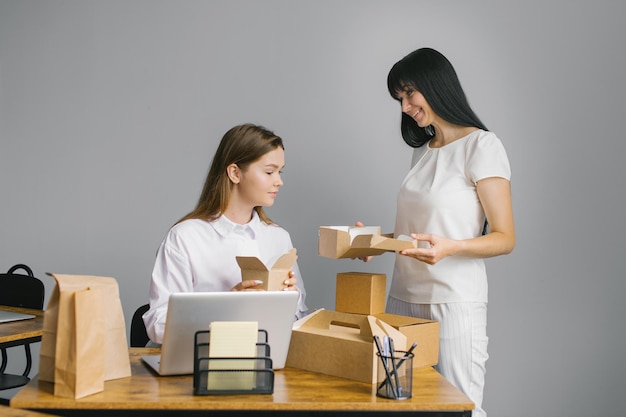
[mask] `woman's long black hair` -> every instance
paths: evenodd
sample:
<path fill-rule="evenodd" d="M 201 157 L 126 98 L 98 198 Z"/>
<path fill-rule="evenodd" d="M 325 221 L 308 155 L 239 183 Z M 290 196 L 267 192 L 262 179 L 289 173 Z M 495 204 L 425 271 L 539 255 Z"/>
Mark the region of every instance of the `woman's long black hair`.
<path fill-rule="evenodd" d="M 388 75 L 387 83 L 389 92 L 394 99 L 398 100 L 398 94 L 410 86 L 422 94 L 436 114 L 445 120 L 456 125 L 476 127 L 484 130 L 488 130 L 471 108 L 469 104 L 453 66 L 444 55 L 431 48 L 422 48 L 414 51 L 397 62 L 391 69 Z M 402 137 L 407 144 L 414 148 L 422 146 L 434 136 L 434 131 L 430 125 L 422 129 L 409 115 L 402 113 L 401 128 Z"/>

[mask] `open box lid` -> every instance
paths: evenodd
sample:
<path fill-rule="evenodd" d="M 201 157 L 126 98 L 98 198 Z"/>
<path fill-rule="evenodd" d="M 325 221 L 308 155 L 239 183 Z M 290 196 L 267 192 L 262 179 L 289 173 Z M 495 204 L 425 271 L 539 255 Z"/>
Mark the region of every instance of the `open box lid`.
<path fill-rule="evenodd" d="M 437 321 L 421 318 L 385 313 L 380 313 L 375 315 L 375 317 L 381 320 L 394 326 L 400 326 L 398 327 L 415 325 L 432 323 Z"/>
<path fill-rule="evenodd" d="M 252 270 L 268 272 L 269 271 L 273 271 L 290 270 L 297 259 L 296 248 L 292 248 L 292 249 L 278 258 L 271 267 L 268 268 L 259 258 L 252 256 L 237 256 L 236 259 L 238 264 L 242 270 Z"/>
<path fill-rule="evenodd" d="M 388 251 L 397 251 L 417 247 L 417 241 L 405 236 L 394 238 L 392 234 L 380 234 L 380 227 L 376 226 L 351 227 L 349 226 L 320 226 L 319 233 L 318 252 L 320 256 L 332 258 L 355 258 L 367 256 L 375 256 L 380 255 Z"/>

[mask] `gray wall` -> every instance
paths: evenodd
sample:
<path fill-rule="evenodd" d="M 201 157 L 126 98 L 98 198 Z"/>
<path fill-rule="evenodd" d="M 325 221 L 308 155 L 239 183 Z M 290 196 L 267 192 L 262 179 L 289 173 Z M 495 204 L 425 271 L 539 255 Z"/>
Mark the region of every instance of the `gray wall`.
<path fill-rule="evenodd" d="M 626 365 L 622 354 L 626 340 L 624 296 L 625 245 L 624 156 L 626 148 L 620 115 L 626 96 L 623 18 L 626 14 L 626 3 L 617 1 L 444 1 L 293 0 L 163 1 L 0 1 L 0 269 L 26 262 L 46 284 L 48 298 L 54 283 L 44 272 L 113 276 L 118 280 L 127 321 L 136 307 L 146 301 L 154 254 L 169 226 L 194 206 L 216 144 L 227 129 L 240 122 L 257 122 L 272 128 L 286 140 L 285 185 L 269 214 L 290 231 L 298 251 L 311 308 L 334 308 L 335 273 L 358 270 L 391 274 L 393 255 L 384 255 L 368 264 L 347 260 L 331 260 L 317 256 L 317 228 L 321 225 L 351 225 L 356 219 L 392 232 L 397 188 L 409 166 L 410 152 L 399 136 L 399 107 L 386 92 L 386 74 L 393 63 L 415 48 L 431 45 L 452 60 L 475 110 L 506 145 L 513 168 L 513 188 L 518 244 L 512 255 L 489 260 L 490 292 L 489 318 L 490 354 L 484 407 L 494 416 L 622 416 L 622 394 Z"/>

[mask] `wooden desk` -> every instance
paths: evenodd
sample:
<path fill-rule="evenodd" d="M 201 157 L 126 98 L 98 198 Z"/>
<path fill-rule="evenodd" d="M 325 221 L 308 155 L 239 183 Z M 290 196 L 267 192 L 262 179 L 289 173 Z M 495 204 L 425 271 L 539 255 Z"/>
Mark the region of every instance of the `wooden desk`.
<path fill-rule="evenodd" d="M 10 322 L 4 323 L 0 323 L 0 347 L 6 348 L 21 345 L 27 343 L 40 341 L 43 333 L 43 310 L 38 310 L 4 306 L 0 306 L 1 310 L 12 311 L 35 315 L 35 318 Z"/>
<path fill-rule="evenodd" d="M 359 411 L 359 416 L 373 414 L 379 416 L 389 412 L 408 412 L 434 416 L 444 410 L 446 416 L 470 416 L 473 403 L 432 368 L 419 369 L 414 371 L 413 398 L 406 400 L 393 400 L 376 397 L 374 385 L 349 380 L 291 368 L 275 371 L 274 394 L 193 396 L 192 376 L 157 377 L 140 359 L 141 354 L 154 353 L 156 349 L 130 348 L 132 376 L 105 382 L 105 391 L 77 400 L 52 396 L 52 384 L 34 379 L 11 399 L 11 407 L 30 409 L 59 415 L 72 416 L 96 415 L 117 416 L 136 415 L 140 416 L 205 415 L 209 409 L 211 416 L 253 414 L 257 416 L 272 416 L 279 413 L 293 415 L 347 414 Z"/>
<path fill-rule="evenodd" d="M 52 415 L 21 409 L 11 408 L 1 405 L 0 406 L 0 416 L 5 417 L 52 417 Z"/>

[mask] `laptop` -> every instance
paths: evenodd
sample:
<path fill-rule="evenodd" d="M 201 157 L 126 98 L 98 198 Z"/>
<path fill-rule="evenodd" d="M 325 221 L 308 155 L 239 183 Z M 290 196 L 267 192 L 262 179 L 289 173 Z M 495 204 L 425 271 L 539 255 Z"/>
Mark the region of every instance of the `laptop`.
<path fill-rule="evenodd" d="M 267 331 L 271 357 L 274 369 L 284 368 L 290 343 L 292 328 L 297 308 L 299 293 L 295 291 L 246 291 L 230 292 L 206 292 L 174 293 L 170 295 L 162 345 L 160 355 L 144 355 L 141 359 L 161 376 L 192 374 L 194 367 L 194 336 L 196 331 L 209 330 L 211 321 L 258 321 L 258 328 Z"/>
<path fill-rule="evenodd" d="M 16 312 L 4 310 L 0 310 L 0 323 L 4 323 L 35 318 L 36 316 L 35 315 Z"/>

